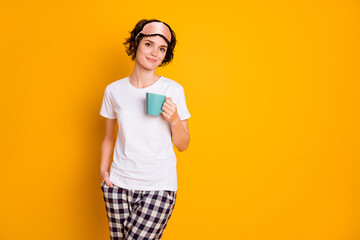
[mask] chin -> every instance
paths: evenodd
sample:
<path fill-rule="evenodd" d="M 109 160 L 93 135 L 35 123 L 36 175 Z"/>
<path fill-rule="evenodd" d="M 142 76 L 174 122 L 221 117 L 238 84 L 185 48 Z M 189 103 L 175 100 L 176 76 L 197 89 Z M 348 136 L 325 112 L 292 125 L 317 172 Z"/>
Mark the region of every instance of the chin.
<path fill-rule="evenodd" d="M 143 65 L 143 69 L 144 68 L 148 70 L 155 70 L 158 66 L 153 65 L 151 66 L 147 65 Z"/>
<path fill-rule="evenodd" d="M 155 69 L 161 64 L 159 63 L 152 63 L 154 64 L 149 63 L 142 66 L 146 67 L 145 68 L 151 69 Z"/>

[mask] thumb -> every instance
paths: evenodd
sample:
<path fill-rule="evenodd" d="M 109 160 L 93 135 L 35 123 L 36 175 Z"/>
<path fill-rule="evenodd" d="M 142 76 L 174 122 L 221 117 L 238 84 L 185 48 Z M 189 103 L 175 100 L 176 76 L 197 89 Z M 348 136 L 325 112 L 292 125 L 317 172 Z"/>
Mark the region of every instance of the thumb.
<path fill-rule="evenodd" d="M 113 187 L 113 185 L 108 178 L 107 180 L 106 178 L 105 182 L 107 186 L 112 187 Z"/>

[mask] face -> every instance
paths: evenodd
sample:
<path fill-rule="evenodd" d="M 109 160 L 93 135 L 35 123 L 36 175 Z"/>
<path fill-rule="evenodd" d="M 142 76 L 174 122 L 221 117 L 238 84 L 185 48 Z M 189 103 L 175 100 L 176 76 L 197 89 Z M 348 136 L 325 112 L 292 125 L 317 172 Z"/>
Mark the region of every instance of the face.
<path fill-rule="evenodd" d="M 153 70 L 159 66 L 165 57 L 166 56 L 167 48 L 167 43 L 162 37 L 158 36 L 151 36 L 149 37 L 143 37 L 138 46 L 136 56 L 136 62 L 146 69 L 150 69 Z"/>

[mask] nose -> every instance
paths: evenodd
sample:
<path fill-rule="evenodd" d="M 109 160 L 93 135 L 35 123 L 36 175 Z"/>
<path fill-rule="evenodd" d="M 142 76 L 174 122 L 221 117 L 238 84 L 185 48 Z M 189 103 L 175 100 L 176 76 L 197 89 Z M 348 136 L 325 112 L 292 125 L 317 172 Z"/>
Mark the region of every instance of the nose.
<path fill-rule="evenodd" d="M 157 56 L 157 52 L 156 48 L 152 48 L 150 55 L 151 53 L 151 55 L 156 57 Z"/>

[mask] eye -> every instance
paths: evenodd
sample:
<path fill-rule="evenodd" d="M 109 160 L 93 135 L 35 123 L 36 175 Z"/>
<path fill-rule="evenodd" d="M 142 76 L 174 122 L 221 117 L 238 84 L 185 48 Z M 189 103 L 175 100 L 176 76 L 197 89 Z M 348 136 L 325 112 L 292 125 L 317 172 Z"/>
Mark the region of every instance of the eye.
<path fill-rule="evenodd" d="M 167 50 L 165 48 L 161 48 L 161 51 L 165 52 Z"/>
<path fill-rule="evenodd" d="M 150 46 L 152 45 L 148 42 L 146 42 L 145 44 L 146 46 Z"/>

